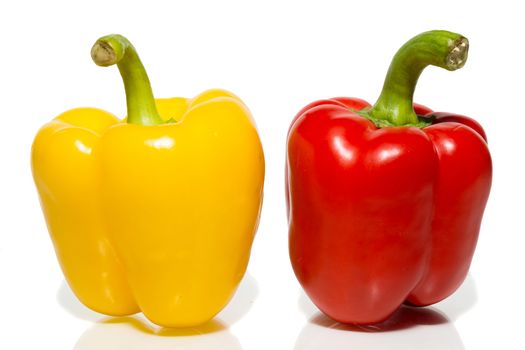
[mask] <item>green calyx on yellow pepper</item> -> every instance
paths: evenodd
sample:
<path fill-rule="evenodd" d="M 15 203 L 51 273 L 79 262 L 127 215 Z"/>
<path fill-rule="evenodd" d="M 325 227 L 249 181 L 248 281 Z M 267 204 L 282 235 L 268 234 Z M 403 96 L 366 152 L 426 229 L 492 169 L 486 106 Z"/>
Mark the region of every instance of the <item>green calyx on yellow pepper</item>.
<path fill-rule="evenodd" d="M 264 177 L 264 158 L 261 143 L 253 120 L 247 108 L 237 96 L 223 90 L 209 90 L 192 99 L 176 98 L 154 100 L 147 75 L 133 46 L 121 35 L 110 35 L 97 40 L 91 52 L 94 63 L 103 66 L 118 65 L 126 89 L 128 120 L 121 121 L 111 114 L 95 108 L 83 108 L 67 111 L 43 127 L 36 136 L 32 149 L 32 170 L 42 207 L 61 267 L 70 286 L 81 302 L 95 311 L 110 315 L 129 315 L 141 311 L 154 323 L 167 327 L 182 327 L 203 324 L 215 316 L 230 300 L 245 272 L 261 209 Z"/>

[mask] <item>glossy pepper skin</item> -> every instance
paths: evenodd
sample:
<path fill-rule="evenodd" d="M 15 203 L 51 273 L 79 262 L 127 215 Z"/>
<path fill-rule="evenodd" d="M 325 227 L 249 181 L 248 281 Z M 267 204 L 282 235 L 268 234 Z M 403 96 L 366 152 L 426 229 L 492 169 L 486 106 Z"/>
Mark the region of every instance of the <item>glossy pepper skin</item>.
<path fill-rule="evenodd" d="M 419 75 L 429 63 L 451 70 L 462 67 L 467 57 L 468 42 L 458 34 L 442 31 L 433 31 L 419 35 L 404 45 L 394 58 L 378 102 L 373 106 L 358 98 L 336 98 L 314 102 L 299 112 L 290 128 L 287 145 L 287 191 L 289 207 L 289 245 L 291 261 L 297 278 L 312 301 L 326 314 L 337 321 L 354 324 L 372 324 L 384 321 L 404 303 L 419 306 L 426 306 L 442 300 L 454 292 L 462 283 L 468 271 L 477 241 L 483 213 L 490 192 L 492 171 L 491 158 L 483 129 L 475 120 L 453 113 L 435 113 L 423 106 L 412 103 L 413 92 Z"/>
<path fill-rule="evenodd" d="M 247 108 L 234 94 L 221 90 L 210 90 L 192 99 L 178 98 L 153 100 L 147 76 L 131 44 L 122 36 L 112 35 L 98 40 L 92 52 L 95 63 L 103 65 L 118 64 L 126 86 L 128 106 L 128 119 L 123 121 L 102 110 L 90 108 L 75 109 L 64 113 L 42 128 L 37 135 L 32 148 L 32 169 L 42 206 L 61 267 L 70 286 L 81 302 L 95 311 L 109 315 L 129 315 L 142 311 L 153 323 L 168 327 L 186 327 L 205 323 L 217 314 L 229 301 L 245 273 L 262 203 L 264 172 L 263 151 L 254 122 Z"/>

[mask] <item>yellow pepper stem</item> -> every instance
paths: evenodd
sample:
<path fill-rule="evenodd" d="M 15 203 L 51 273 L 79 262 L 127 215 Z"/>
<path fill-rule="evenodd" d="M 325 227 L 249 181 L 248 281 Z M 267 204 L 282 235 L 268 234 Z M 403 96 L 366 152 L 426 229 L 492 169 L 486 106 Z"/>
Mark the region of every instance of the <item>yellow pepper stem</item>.
<path fill-rule="evenodd" d="M 156 125 L 164 123 L 157 110 L 151 87 L 150 82 L 144 67 L 134 47 L 123 35 L 113 34 L 102 37 L 96 41 L 91 50 L 91 56 L 93 60 L 97 65 L 106 67 L 117 64 L 124 83 L 126 95 L 128 117 L 127 118 L 128 123 L 132 124 L 147 125 Z"/>

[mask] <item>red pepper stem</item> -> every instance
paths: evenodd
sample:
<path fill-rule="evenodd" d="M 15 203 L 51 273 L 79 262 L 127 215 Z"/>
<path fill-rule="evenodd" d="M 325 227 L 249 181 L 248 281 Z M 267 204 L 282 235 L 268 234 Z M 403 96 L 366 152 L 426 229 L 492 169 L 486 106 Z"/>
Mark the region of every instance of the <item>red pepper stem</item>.
<path fill-rule="evenodd" d="M 125 86 L 127 107 L 127 122 L 131 124 L 148 125 L 156 125 L 164 123 L 157 110 L 154 99 L 148 76 L 133 45 L 124 37 L 117 34 L 105 36 L 97 40 L 93 46 L 91 52 L 92 59 L 97 65 L 106 67 L 117 64 Z"/>
<path fill-rule="evenodd" d="M 423 33 L 413 38 L 401 47 L 394 57 L 387 73 L 382 91 L 375 105 L 369 110 L 363 113 L 379 126 L 391 126 L 414 125 L 418 127 L 421 123 L 413 108 L 413 95 L 419 76 L 428 65 L 434 65 L 451 71 L 461 68 L 465 64 L 468 53 L 468 40 L 459 34 L 446 31 L 436 30 Z"/>

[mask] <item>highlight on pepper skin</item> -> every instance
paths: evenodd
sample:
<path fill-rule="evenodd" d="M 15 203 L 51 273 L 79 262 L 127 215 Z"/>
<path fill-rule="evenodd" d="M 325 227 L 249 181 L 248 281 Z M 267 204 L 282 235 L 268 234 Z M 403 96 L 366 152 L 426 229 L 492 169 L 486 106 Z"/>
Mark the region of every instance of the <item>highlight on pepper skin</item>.
<path fill-rule="evenodd" d="M 265 164 L 262 147 L 254 121 L 248 109 L 238 97 L 229 92 L 218 89 L 209 90 L 193 98 L 154 99 L 147 74 L 134 48 L 127 39 L 119 35 L 109 35 L 99 39 L 92 48 L 92 59 L 100 66 L 117 65 L 122 76 L 126 92 L 128 116 L 122 120 L 107 112 L 94 108 L 81 108 L 67 111 L 44 126 L 37 134 L 32 147 L 32 169 L 42 208 L 61 268 L 70 287 L 81 302 L 94 311 L 113 316 L 126 316 L 142 311 L 152 322 L 164 327 L 184 327 L 204 324 L 215 316 L 230 300 L 245 273 L 262 203 Z"/>
<path fill-rule="evenodd" d="M 292 122 L 287 138 L 286 192 L 289 209 L 289 253 L 295 274 L 308 296 L 325 314 L 339 322 L 355 324 L 374 324 L 386 320 L 403 304 L 425 306 L 439 302 L 454 292 L 466 277 L 474 252 L 484 210 L 490 191 L 492 175 L 491 158 L 483 128 L 473 119 L 453 113 L 435 112 L 424 106 L 413 103 L 413 94 L 419 76 L 429 64 L 452 71 L 461 68 L 467 59 L 468 41 L 461 35 L 445 31 L 430 31 L 419 35 L 407 42 L 393 58 L 380 97 L 373 106 L 361 99 L 344 97 L 316 101 L 302 109 Z"/>

